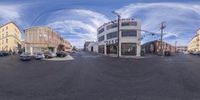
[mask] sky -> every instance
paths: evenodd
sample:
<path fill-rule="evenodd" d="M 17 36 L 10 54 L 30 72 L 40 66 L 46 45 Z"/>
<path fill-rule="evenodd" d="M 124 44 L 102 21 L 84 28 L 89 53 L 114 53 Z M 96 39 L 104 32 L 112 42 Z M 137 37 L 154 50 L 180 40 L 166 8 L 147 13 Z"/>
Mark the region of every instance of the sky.
<path fill-rule="evenodd" d="M 142 40 L 142 44 L 149 41 L 156 40 L 160 38 L 160 24 L 163 20 L 167 26 L 164 30 L 164 41 L 174 45 L 176 40 L 178 43 L 178 45 L 187 45 L 189 41 L 193 38 L 197 30 L 200 26 L 200 1 L 196 0 L 145 0 L 84 0 L 0 0 L 0 26 L 10 21 L 14 21 L 21 29 L 22 31 L 27 28 L 34 26 L 49 26 L 61 35 L 62 37 L 71 42 L 72 45 L 77 47 L 82 48 L 85 41 L 97 41 L 97 28 L 105 23 L 116 19 L 116 16 L 110 12 L 114 11 L 118 12 L 123 18 L 132 18 L 141 20 L 142 24 L 142 30 L 146 30 L 157 34 L 152 36 L 152 35 L 146 32 L 142 32 L 143 39 Z"/>

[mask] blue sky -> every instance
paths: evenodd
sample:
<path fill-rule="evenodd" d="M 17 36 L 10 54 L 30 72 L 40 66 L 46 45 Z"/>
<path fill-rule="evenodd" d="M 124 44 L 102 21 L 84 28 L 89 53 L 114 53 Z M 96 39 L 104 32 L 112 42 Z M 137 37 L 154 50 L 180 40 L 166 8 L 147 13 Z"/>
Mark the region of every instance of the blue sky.
<path fill-rule="evenodd" d="M 196 0 L 168 0 L 166 1 L 152 0 L 103 0 L 44 0 L 0 0 L 0 23 L 1 25 L 9 21 L 13 21 L 17 23 L 20 28 L 22 29 L 33 26 L 48 26 L 52 28 L 58 32 L 62 36 L 69 41 L 74 45 L 80 48 L 82 47 L 85 41 L 96 41 L 96 29 L 104 23 L 117 18 L 110 12 L 114 10 L 121 14 L 122 18 L 134 18 L 142 20 L 142 29 L 157 33 L 158 34 L 154 36 L 148 35 L 148 33 L 141 33 L 145 36 L 141 43 L 153 40 L 159 39 L 159 35 L 160 31 L 159 28 L 161 21 L 165 21 L 167 26 L 164 32 L 164 40 L 172 44 L 176 41 L 178 41 L 178 45 L 187 45 L 188 41 L 196 34 L 196 30 L 200 27 L 200 3 Z"/>

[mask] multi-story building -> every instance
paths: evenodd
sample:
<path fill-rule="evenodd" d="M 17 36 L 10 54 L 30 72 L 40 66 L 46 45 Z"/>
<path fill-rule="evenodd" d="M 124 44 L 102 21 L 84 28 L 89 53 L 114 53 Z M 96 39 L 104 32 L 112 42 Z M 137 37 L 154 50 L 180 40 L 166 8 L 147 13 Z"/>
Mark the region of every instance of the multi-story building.
<path fill-rule="evenodd" d="M 84 44 L 84 49 L 82 50 L 87 51 L 89 50 L 87 49 L 89 45 L 92 41 L 86 41 Z"/>
<path fill-rule="evenodd" d="M 88 46 L 86 47 L 86 51 L 98 53 L 98 42 L 90 42 Z"/>
<path fill-rule="evenodd" d="M 191 52 L 199 52 L 200 50 L 200 29 L 198 29 L 197 33 L 191 40 L 188 45 L 188 51 Z"/>
<path fill-rule="evenodd" d="M 18 52 L 18 51 L 21 47 L 21 34 L 20 30 L 17 25 L 13 22 L 9 22 L 1 26 L 0 27 L 0 51 L 7 51 L 14 52 Z"/>
<path fill-rule="evenodd" d="M 99 53 L 108 54 L 117 54 L 118 50 L 119 52 L 119 56 L 140 56 L 141 43 L 140 39 L 141 35 L 141 23 L 139 20 L 131 19 L 121 19 L 119 25 L 120 32 L 119 33 L 119 51 L 118 48 L 118 24 L 117 20 L 106 23 L 98 28 L 97 30 L 98 32 L 97 36 L 98 40 L 98 51 Z"/>
<path fill-rule="evenodd" d="M 65 51 L 71 51 L 72 49 L 72 45 L 67 41 L 66 41 L 61 37 L 54 31 L 50 28 L 45 26 L 39 26 L 37 27 L 33 27 L 25 29 L 25 51 L 31 53 L 31 54 L 39 52 L 50 51 L 54 53 L 56 53 L 58 49 L 60 46 L 64 48 Z"/>
<path fill-rule="evenodd" d="M 146 43 L 142 45 L 142 51 L 143 49 L 144 53 L 146 53 L 149 54 L 147 53 L 154 54 L 160 54 L 162 51 L 161 52 L 161 47 L 162 45 L 163 47 L 163 52 L 168 51 L 172 53 L 175 53 L 175 47 L 165 42 L 164 43 L 163 41 L 161 46 L 161 42 L 160 40 L 153 40 L 155 41 L 151 41 Z"/>
<path fill-rule="evenodd" d="M 187 46 L 177 46 L 177 52 L 182 53 L 187 51 Z"/>

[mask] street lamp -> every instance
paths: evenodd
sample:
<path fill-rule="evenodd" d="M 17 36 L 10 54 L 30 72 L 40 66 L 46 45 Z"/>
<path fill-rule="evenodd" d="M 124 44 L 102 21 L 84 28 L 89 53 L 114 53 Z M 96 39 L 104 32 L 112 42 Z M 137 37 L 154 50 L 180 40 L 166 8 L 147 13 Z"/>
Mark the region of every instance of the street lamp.
<path fill-rule="evenodd" d="M 119 43 L 120 37 L 119 39 L 120 31 L 120 19 L 121 17 L 117 12 L 113 11 L 111 12 L 118 17 L 118 26 L 117 24 L 118 28 L 117 26 L 118 30 L 117 28 L 118 39 L 117 37 L 118 42 L 118 46 L 117 50 L 118 49 L 117 56 L 119 59 L 119 55 L 120 49 L 119 51 L 120 47 L 119 48 L 120 44 L 120 41 Z"/>

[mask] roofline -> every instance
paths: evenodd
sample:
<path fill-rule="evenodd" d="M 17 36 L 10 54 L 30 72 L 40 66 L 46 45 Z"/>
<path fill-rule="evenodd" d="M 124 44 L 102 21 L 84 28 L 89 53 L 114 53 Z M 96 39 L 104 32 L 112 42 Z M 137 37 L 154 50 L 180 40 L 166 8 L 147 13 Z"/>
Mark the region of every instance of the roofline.
<path fill-rule="evenodd" d="M 143 44 L 141 45 L 143 45 L 154 42 L 159 41 L 161 40 L 154 40 L 152 41 L 147 42 Z M 167 42 L 163 41 L 163 43 L 165 43 L 169 45 L 173 46 L 173 45 Z"/>
<path fill-rule="evenodd" d="M 58 35 L 60 39 L 62 39 L 66 42 L 70 43 L 71 44 L 69 41 L 64 38 L 57 32 L 53 30 L 54 29 L 48 26 L 31 26 L 33 27 L 29 27 L 25 29 L 24 30 L 24 31 L 29 29 L 38 28 L 47 28 L 51 30 L 53 32 L 57 34 L 55 35 Z M 24 33 L 25 35 L 25 32 Z"/>
<path fill-rule="evenodd" d="M 14 21 L 10 21 L 0 26 L 0 28 L 1 28 L 11 23 L 15 25 L 18 29 L 21 35 L 23 34 L 23 29 L 21 29 Z M 22 38 L 22 37 L 21 36 L 21 38 Z"/>
<path fill-rule="evenodd" d="M 41 27 L 45 28 L 48 28 L 52 30 L 53 30 L 51 27 L 47 26 L 43 25 L 45 26 L 33 26 L 25 28 L 24 30 L 26 30 L 34 28 L 43 28 Z"/>
<path fill-rule="evenodd" d="M 112 20 L 110 21 L 105 23 L 96 29 L 98 30 L 102 28 L 104 26 L 108 24 L 113 22 L 117 22 L 117 20 Z M 119 20 L 126 20 L 137 21 L 141 21 L 139 19 L 129 18 L 123 18 Z"/>
<path fill-rule="evenodd" d="M 12 21 L 10 21 L 0 26 L 0 28 L 1 28 L 11 23 L 13 23 L 20 31 L 20 29 L 16 23 Z"/>
<path fill-rule="evenodd" d="M 192 40 L 197 37 L 198 33 L 199 30 L 200 32 L 200 28 L 199 27 L 196 31 L 195 37 L 194 35 L 192 38 L 188 43 L 188 44 L 191 43 Z"/>

